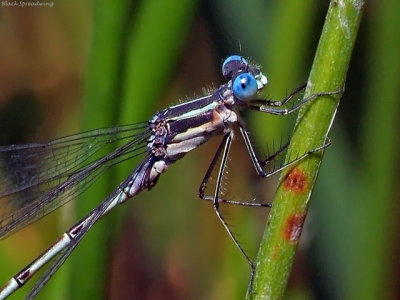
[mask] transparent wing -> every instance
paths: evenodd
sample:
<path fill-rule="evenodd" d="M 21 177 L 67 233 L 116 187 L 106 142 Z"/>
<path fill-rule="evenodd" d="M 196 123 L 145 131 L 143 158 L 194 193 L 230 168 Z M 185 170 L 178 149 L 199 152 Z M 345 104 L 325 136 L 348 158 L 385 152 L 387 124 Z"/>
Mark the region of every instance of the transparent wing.
<path fill-rule="evenodd" d="M 56 256 L 51 264 L 41 277 L 36 283 L 32 290 L 28 294 L 25 299 L 34 299 L 35 297 L 57 271 L 73 251 L 80 242 L 85 235 L 98 220 L 103 216 L 105 212 L 110 206 L 113 201 L 118 194 L 122 192 L 127 185 L 132 179 L 136 177 L 137 173 L 141 171 L 142 168 L 147 169 L 150 162 L 148 156 L 132 173 L 132 174 L 125 179 L 119 186 L 117 189 L 116 189 L 93 210 L 89 214 L 84 217 L 85 222 L 81 223 L 83 219 L 78 223 L 74 225 L 74 228 L 77 224 L 81 224 L 81 228 L 74 237 L 72 241 Z"/>
<path fill-rule="evenodd" d="M 146 152 L 146 142 L 150 134 L 147 123 L 137 123 L 139 124 L 128 125 L 111 128 L 103 128 L 56 139 L 47 143 L 39 144 L 29 144 L 5 146 L 0 147 L 0 239 L 33 222 L 74 198 L 93 183 L 95 179 L 110 167 L 122 161 Z M 108 154 L 103 153 L 107 145 L 114 144 L 121 141 L 126 141 L 125 145 Z"/>

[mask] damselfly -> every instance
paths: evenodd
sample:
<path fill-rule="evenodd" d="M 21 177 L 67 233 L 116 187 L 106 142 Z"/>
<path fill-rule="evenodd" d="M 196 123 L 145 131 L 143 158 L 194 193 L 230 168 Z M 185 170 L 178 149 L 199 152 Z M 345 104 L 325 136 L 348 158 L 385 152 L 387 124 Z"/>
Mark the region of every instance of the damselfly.
<path fill-rule="evenodd" d="M 254 270 L 254 265 L 226 223 L 219 209 L 221 203 L 226 203 L 251 206 L 269 206 L 271 205 L 249 202 L 240 202 L 222 198 L 220 193 L 222 177 L 232 141 L 234 127 L 239 129 L 252 162 L 258 174 L 262 177 L 268 177 L 293 164 L 308 155 L 326 147 L 328 143 L 300 155 L 285 164 L 265 170 L 278 155 L 287 148 L 287 143 L 263 161 L 257 157 L 240 114 L 241 109 L 249 109 L 276 115 L 287 115 L 297 110 L 304 104 L 321 96 L 332 95 L 338 92 L 328 92 L 318 93 L 295 103 L 289 108 L 281 108 L 304 89 L 305 85 L 300 86 L 284 99 L 280 101 L 257 98 L 257 94 L 267 83 L 267 79 L 256 66 L 249 64 L 242 56 L 234 55 L 226 59 L 222 66 L 222 72 L 227 81 L 209 95 L 164 109 L 157 113 L 147 122 L 117 127 L 94 130 L 57 139 L 47 143 L 4 146 L 0 147 L 0 169 L 2 173 L 0 191 L 0 239 L 5 237 L 40 218 L 72 199 L 86 188 L 101 174 L 111 166 L 141 154 L 145 158 L 130 175 L 103 201 L 79 222 L 68 230 L 49 248 L 30 264 L 12 278 L 0 291 L 0 299 L 4 299 L 27 282 L 30 278 L 50 260 L 55 260 L 34 287 L 27 298 L 33 298 L 63 263 L 94 224 L 111 209 L 136 195 L 144 189 L 151 189 L 171 164 L 215 136 L 222 136 L 222 140 L 199 188 L 199 197 L 212 203 L 217 216 L 237 247 Z M 96 159 L 92 156 L 106 145 L 119 140 L 126 140 L 125 144 L 101 158 Z M 217 172 L 216 181 L 213 195 L 205 195 L 206 187 L 214 168 Z"/>

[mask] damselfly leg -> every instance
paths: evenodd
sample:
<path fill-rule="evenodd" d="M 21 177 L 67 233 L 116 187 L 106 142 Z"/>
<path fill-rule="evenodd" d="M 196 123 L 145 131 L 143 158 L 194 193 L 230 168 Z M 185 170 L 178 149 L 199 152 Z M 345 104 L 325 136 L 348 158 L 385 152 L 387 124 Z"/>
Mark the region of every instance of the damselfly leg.
<path fill-rule="evenodd" d="M 199 197 L 203 200 L 211 201 L 217 215 L 223 226 L 233 241 L 236 246 L 243 255 L 249 264 L 252 270 L 251 274 L 253 274 L 255 269 L 254 263 L 250 257 L 246 252 L 225 220 L 220 210 L 220 203 L 232 204 L 236 205 L 258 207 L 271 207 L 271 204 L 252 202 L 244 202 L 221 198 L 220 193 L 221 184 L 224 171 L 232 142 L 233 132 L 225 134 L 214 156 L 199 188 Z M 294 158 L 289 161 L 278 166 L 274 164 L 267 172 L 263 168 L 270 164 L 275 162 L 274 160 L 284 151 L 288 148 L 290 141 L 282 145 L 273 153 L 263 160 L 258 157 L 255 151 L 246 129 L 243 123 L 239 123 L 239 129 L 255 169 L 258 175 L 263 178 L 267 178 L 296 163 L 308 156 L 325 148 L 331 144 L 329 139 L 321 146 L 310 150 Z M 329 96 L 339 93 L 337 92 L 319 93 L 304 99 L 288 110 L 277 109 L 272 107 L 266 110 L 265 105 L 267 104 L 271 106 L 279 107 L 284 105 L 305 88 L 305 84 L 296 89 L 284 99 L 280 101 L 266 100 L 254 100 L 259 103 L 263 103 L 259 111 L 271 113 L 273 110 L 276 114 L 281 115 L 283 111 L 287 114 L 294 112 L 303 105 L 321 96 Z M 219 169 L 217 175 L 217 179 L 213 195 L 205 195 L 206 188 L 213 170 L 217 164 L 220 157 L 221 159 Z"/>
<path fill-rule="evenodd" d="M 341 89 L 337 91 L 327 92 L 323 92 L 315 93 L 305 98 L 298 102 L 293 104 L 292 107 L 283 109 L 277 109 L 274 107 L 280 107 L 284 105 L 289 101 L 293 99 L 295 95 L 301 92 L 301 91 L 307 86 L 303 85 L 296 89 L 284 99 L 280 101 L 267 100 L 261 99 L 257 99 L 250 101 L 248 106 L 250 109 L 257 110 L 261 112 L 265 112 L 274 115 L 278 115 L 282 116 L 290 114 L 300 109 L 303 105 L 312 101 L 320 97 L 329 96 L 333 96 L 339 94 L 343 92 Z"/>

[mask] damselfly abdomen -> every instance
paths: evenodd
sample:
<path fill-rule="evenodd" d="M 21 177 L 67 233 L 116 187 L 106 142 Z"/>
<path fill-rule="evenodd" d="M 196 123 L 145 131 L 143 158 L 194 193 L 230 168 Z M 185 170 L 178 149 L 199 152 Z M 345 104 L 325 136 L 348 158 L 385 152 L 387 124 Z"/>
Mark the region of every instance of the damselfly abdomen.
<path fill-rule="evenodd" d="M 3 175 L 0 180 L 0 238 L 3 238 L 42 217 L 73 198 L 87 187 L 103 172 L 109 167 L 132 157 L 143 155 L 144 159 L 128 177 L 112 193 L 84 218 L 68 230 L 46 251 L 9 281 L 0 292 L 0 300 L 5 298 L 27 282 L 33 275 L 47 263 L 53 259 L 52 263 L 27 297 L 32 299 L 63 263 L 94 224 L 112 208 L 135 196 L 144 189 L 151 189 L 172 163 L 182 158 L 185 154 L 203 144 L 215 136 L 222 136 L 222 140 L 199 188 L 200 198 L 211 202 L 220 221 L 253 270 L 254 265 L 226 223 L 219 209 L 220 203 L 227 203 L 252 206 L 270 206 L 266 204 L 240 202 L 222 198 L 220 192 L 222 176 L 232 141 L 234 127 L 239 129 L 257 173 L 262 177 L 267 177 L 298 161 L 309 154 L 324 148 L 327 144 L 299 155 L 295 159 L 273 168 L 265 169 L 287 146 L 286 144 L 264 160 L 260 160 L 256 155 L 244 124 L 240 117 L 240 110 L 247 109 L 278 115 L 286 115 L 295 111 L 304 104 L 322 95 L 331 95 L 338 92 L 328 92 L 316 94 L 295 103 L 289 108 L 281 108 L 304 88 L 304 84 L 280 101 L 276 101 L 257 98 L 257 93 L 267 84 L 267 80 L 258 67 L 253 66 L 240 56 L 235 55 L 226 59 L 222 67 L 222 72 L 227 81 L 210 95 L 161 110 L 146 122 L 112 128 L 105 128 L 60 138 L 47 143 L 4 146 L 0 147 L 0 170 Z M 93 159 L 93 155 L 105 145 L 118 140 L 126 140 L 126 144 L 101 158 Z M 216 167 L 218 158 L 221 160 L 217 169 L 216 184 L 212 195 L 206 195 L 205 190 L 211 174 Z"/>

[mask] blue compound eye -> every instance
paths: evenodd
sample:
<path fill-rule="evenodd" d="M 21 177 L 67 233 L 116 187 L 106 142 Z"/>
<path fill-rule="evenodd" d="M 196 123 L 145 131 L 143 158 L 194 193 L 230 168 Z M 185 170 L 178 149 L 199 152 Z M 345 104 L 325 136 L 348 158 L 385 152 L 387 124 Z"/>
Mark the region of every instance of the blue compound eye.
<path fill-rule="evenodd" d="M 246 60 L 241 56 L 237 55 L 232 55 L 225 60 L 222 66 L 222 70 L 223 76 L 229 79 L 231 78 L 233 73 L 239 71 L 237 70 L 242 70 L 242 71 L 246 68 L 248 64 Z"/>
<path fill-rule="evenodd" d="M 235 98 L 236 97 L 240 100 L 245 101 L 251 98 L 257 93 L 258 87 L 256 79 L 251 74 L 247 73 L 243 73 L 238 76 L 237 76 L 233 82 L 232 87 Z"/>

